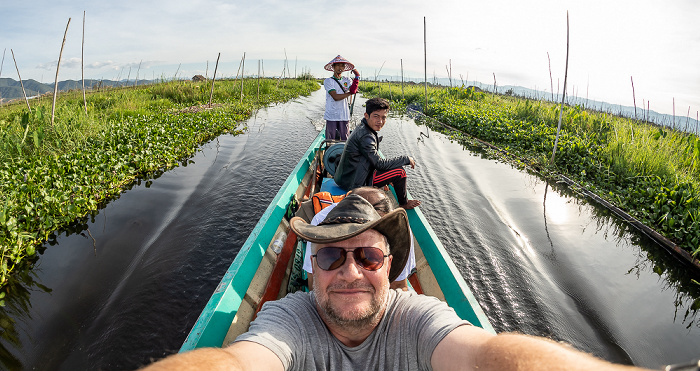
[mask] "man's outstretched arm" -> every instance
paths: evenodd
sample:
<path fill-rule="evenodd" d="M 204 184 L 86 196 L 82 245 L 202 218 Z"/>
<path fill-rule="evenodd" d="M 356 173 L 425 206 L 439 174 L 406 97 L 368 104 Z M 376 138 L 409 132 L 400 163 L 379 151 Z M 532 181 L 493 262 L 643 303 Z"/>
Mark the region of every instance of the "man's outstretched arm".
<path fill-rule="evenodd" d="M 283 365 L 279 358 L 271 351 L 267 348 L 257 343 L 245 341 L 242 341 L 225 348 L 202 348 L 183 353 L 172 355 L 150 365 L 143 369 L 143 371 L 159 371 L 174 370 L 178 371 L 201 370 L 215 371 L 224 370 L 283 370 Z"/>
<path fill-rule="evenodd" d="M 431 360 L 432 365 L 435 370 L 477 370 L 481 371 L 496 370 L 561 370 L 572 371 L 583 370 L 612 371 L 622 371 L 643 370 L 637 367 L 614 364 L 545 338 L 509 333 L 497 335 L 493 335 L 478 327 L 465 325 L 455 329 L 440 342 L 434 351 Z"/>

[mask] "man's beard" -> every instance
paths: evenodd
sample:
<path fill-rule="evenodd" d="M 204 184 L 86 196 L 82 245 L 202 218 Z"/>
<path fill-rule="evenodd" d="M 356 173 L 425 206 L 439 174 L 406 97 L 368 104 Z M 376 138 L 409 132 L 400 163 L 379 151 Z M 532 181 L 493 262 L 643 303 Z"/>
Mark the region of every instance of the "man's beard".
<path fill-rule="evenodd" d="M 317 305 L 322 309 L 325 315 L 321 314 L 330 324 L 344 328 L 363 329 L 378 324 L 381 315 L 386 304 L 387 294 L 387 287 L 381 287 L 377 293 L 373 286 L 356 282 L 346 285 L 341 285 L 329 286 L 324 293 L 318 295 L 320 292 L 316 286 L 316 281 L 314 281 L 314 291 L 316 298 Z M 370 290 L 373 295 L 368 307 L 362 309 L 350 311 L 348 314 L 344 315 L 338 311 L 332 306 L 328 291 L 335 288 L 341 288 L 345 289 L 358 288 L 366 288 Z"/>

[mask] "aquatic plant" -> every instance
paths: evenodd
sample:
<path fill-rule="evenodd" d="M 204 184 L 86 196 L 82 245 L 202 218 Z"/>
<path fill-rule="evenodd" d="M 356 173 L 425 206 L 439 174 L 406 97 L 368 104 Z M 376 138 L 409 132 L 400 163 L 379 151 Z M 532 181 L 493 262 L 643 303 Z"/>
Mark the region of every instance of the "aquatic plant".
<path fill-rule="evenodd" d="M 467 134 L 500 147 L 530 166 L 552 176 L 562 174 L 576 181 L 660 233 L 696 257 L 700 252 L 700 139 L 696 135 L 606 113 L 587 110 L 580 106 L 564 106 L 562 131 L 554 164 L 548 161 L 552 152 L 560 107 L 554 104 L 509 96 L 487 95 L 465 88 L 432 87 L 428 93 L 428 106 L 421 108 L 424 113 Z M 393 103 L 396 108 L 425 101 L 423 89 L 410 86 L 402 97 L 400 85 L 370 83 L 359 86 L 365 95 L 380 95 L 385 98 L 395 97 Z"/>
<path fill-rule="evenodd" d="M 51 127 L 48 100 L 35 101 L 32 111 L 19 104 L 3 106 L 0 110 L 0 196 L 0 288 L 7 283 L 9 275 L 20 266 L 33 264 L 38 248 L 54 232 L 91 213 L 136 180 L 177 166 L 195 153 L 200 145 L 224 133 L 240 133 L 244 128 L 239 125 L 257 108 L 275 102 L 284 101 L 320 88 L 314 81 L 291 80 L 276 88 L 274 80 L 262 79 L 259 97 L 257 93 L 257 82 L 216 81 L 213 106 L 207 106 L 210 86 L 206 82 L 174 81 L 149 86 L 115 89 L 89 94 L 87 98 L 88 114 L 84 111 L 82 94 L 76 92 L 62 95 L 58 100 L 55 121 Z"/>

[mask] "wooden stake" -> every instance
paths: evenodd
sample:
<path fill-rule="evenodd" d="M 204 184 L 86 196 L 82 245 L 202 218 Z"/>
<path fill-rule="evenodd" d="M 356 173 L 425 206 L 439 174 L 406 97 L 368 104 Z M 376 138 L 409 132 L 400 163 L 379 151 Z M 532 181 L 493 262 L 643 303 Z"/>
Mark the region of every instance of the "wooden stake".
<path fill-rule="evenodd" d="M 425 100 L 424 113 L 426 112 L 428 104 L 427 89 L 427 43 L 426 22 L 426 18 L 424 15 L 424 82 Z"/>
<path fill-rule="evenodd" d="M 3 52 L 2 62 L 0 62 L 0 78 L 2 75 L 2 70 L 4 63 L 4 59 L 5 57 L 6 47 Z M 2 97 L 0 93 L 0 105 L 2 101 Z"/>
<path fill-rule="evenodd" d="M 633 78 L 634 77 L 630 76 L 632 88 L 633 95 L 634 113 L 635 120 L 637 120 L 636 102 L 635 91 L 634 87 Z"/>
<path fill-rule="evenodd" d="M 676 124 L 675 117 L 675 97 L 673 97 L 673 119 L 672 128 L 675 129 L 675 122 Z"/>
<path fill-rule="evenodd" d="M 83 93 L 84 107 L 86 116 L 88 115 L 86 99 L 85 87 L 84 68 L 84 52 L 85 30 L 85 12 L 84 10 L 83 25 L 82 41 L 81 58 L 81 67 L 82 87 Z"/>
<path fill-rule="evenodd" d="M 215 67 L 214 75 L 212 80 L 212 84 L 210 92 L 210 97 L 208 105 L 211 107 L 212 103 L 213 96 L 214 86 L 216 75 L 218 69 L 218 65 L 220 56 L 220 53 L 218 53 L 217 59 Z"/>
<path fill-rule="evenodd" d="M 567 10 L 567 49 L 565 69 L 565 74 L 563 91 L 561 104 L 560 108 L 560 112 L 557 130 L 557 132 L 553 149 L 553 153 L 549 164 L 554 164 L 555 156 L 559 138 L 563 112 L 563 106 L 565 101 L 568 70 L 569 48 L 569 16 Z"/>
<path fill-rule="evenodd" d="M 258 60 L 258 65 L 257 84 L 257 100 L 259 104 L 260 86 L 260 80 L 261 64 L 261 60 Z"/>
<path fill-rule="evenodd" d="M 13 57 L 13 60 L 15 64 L 18 76 L 22 89 L 25 100 L 28 108 L 31 113 L 31 108 L 29 104 L 28 100 L 22 80 L 20 74 L 13 51 L 13 49 L 11 49 L 11 53 Z"/>
<path fill-rule="evenodd" d="M 55 107 L 58 91 L 58 78 L 61 58 L 66 39 L 66 37 L 71 18 L 69 18 L 64 34 L 64 37 L 62 43 L 57 64 L 55 81 L 52 108 L 51 123 L 52 127 L 54 123 L 55 113 Z"/>
<path fill-rule="evenodd" d="M 245 55 L 246 53 L 244 51 L 243 57 L 241 75 L 241 84 L 240 103 L 242 104 L 243 95 L 244 81 L 244 75 L 245 59 Z"/>
<path fill-rule="evenodd" d="M 495 98 L 496 88 L 497 90 L 496 78 L 495 73 L 493 73 L 494 81 L 494 88 L 492 97 Z"/>
<path fill-rule="evenodd" d="M 402 59 L 400 60 L 401 64 L 401 79 L 402 95 L 402 99 L 405 99 L 404 92 L 404 81 L 403 68 L 403 64 Z"/>
<path fill-rule="evenodd" d="M 550 80 L 550 87 L 551 91 L 552 101 L 553 103 L 555 101 L 554 97 L 553 86 L 553 82 L 551 68 L 551 61 L 549 53 L 547 52 L 549 68 Z"/>
<path fill-rule="evenodd" d="M 2 74 L 2 69 L 4 64 L 4 60 L 6 51 L 6 47 L 3 51 L 2 63 L 1 61 L 0 64 L 0 78 Z"/>
<path fill-rule="evenodd" d="M 142 62 L 142 60 L 141 60 L 137 69 L 137 72 L 134 86 L 137 86 L 138 84 L 138 80 L 140 69 Z"/>

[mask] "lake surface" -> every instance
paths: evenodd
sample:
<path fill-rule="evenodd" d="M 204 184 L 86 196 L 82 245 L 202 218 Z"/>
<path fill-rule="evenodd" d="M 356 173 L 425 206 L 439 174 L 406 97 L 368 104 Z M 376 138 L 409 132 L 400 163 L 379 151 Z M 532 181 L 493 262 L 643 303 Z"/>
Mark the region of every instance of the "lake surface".
<path fill-rule="evenodd" d="M 307 97 L 261 110 L 247 122 L 248 132 L 239 136 L 224 135 L 207 144 L 187 164 L 133 187 L 101 210 L 76 233 L 58 235 L 41 256 L 33 272 L 25 274 L 1 315 L 0 360 L 5 368 L 47 370 L 132 370 L 177 350 L 250 231 L 318 132 L 323 129 L 324 92 L 318 91 Z M 565 341 L 608 360 L 655 368 L 700 357 L 700 325 L 693 304 L 700 295 L 687 270 L 669 254 L 604 210 L 580 198 L 560 184 L 554 184 L 470 149 L 405 117 L 392 116 L 380 134 L 385 137 L 380 149 L 388 157 L 407 153 L 417 159 L 417 169 L 407 169 L 410 194 L 423 202 L 423 211 L 497 331 L 516 331 Z M 362 98 L 355 106 L 356 114 L 361 111 Z"/>

